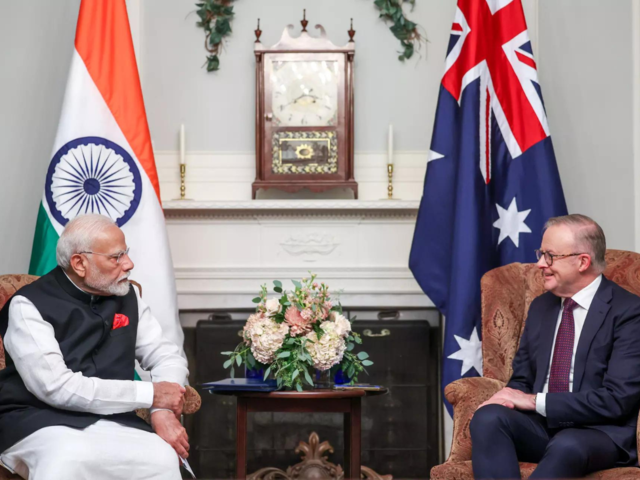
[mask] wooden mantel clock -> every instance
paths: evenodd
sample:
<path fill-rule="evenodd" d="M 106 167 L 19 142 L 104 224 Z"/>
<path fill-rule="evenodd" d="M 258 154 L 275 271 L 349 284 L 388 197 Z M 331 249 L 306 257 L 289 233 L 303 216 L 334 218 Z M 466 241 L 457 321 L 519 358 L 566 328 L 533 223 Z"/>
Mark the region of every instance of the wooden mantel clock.
<path fill-rule="evenodd" d="M 252 186 L 252 196 L 255 200 L 258 189 L 273 188 L 289 192 L 294 192 L 306 188 L 316 193 L 335 188 L 350 188 L 357 199 L 357 184 L 354 178 L 354 110 L 353 65 L 355 50 L 353 27 L 349 32 L 350 39 L 345 47 L 337 47 L 328 39 L 322 25 L 315 25 L 320 32 L 320 37 L 311 37 L 306 29 L 308 22 L 303 17 L 301 34 L 295 38 L 290 35 L 293 25 L 286 27 L 279 42 L 269 49 L 259 42 L 261 32 L 258 25 L 255 47 L 256 69 L 256 179 Z"/>

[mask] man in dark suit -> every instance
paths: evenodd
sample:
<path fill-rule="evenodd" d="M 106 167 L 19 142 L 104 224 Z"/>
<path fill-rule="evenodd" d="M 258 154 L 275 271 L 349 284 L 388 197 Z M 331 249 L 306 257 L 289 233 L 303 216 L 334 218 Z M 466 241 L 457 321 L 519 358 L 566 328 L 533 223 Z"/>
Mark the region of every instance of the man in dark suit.
<path fill-rule="evenodd" d="M 606 244 L 604 233 L 597 223 L 582 214 L 551 218 L 545 227 L 538 264 L 547 292 L 533 301 L 513 364 L 513 374 L 508 384 L 479 407 L 471 422 L 473 472 L 476 479 L 503 479 L 520 478 L 518 461 L 539 463 L 531 478 L 579 478 L 597 470 L 637 465 L 636 428 L 640 399 L 640 299 L 604 277 Z"/>

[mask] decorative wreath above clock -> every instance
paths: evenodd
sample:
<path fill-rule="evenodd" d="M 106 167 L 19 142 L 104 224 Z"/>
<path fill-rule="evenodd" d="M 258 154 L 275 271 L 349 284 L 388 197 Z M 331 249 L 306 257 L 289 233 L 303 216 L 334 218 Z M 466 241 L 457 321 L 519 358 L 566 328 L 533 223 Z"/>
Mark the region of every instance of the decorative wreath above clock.
<path fill-rule="evenodd" d="M 196 25 L 206 31 L 205 48 L 209 53 L 206 64 L 209 72 L 218 70 L 220 66 L 219 54 L 223 39 L 231 33 L 231 22 L 235 14 L 232 4 L 234 0 L 203 0 L 195 5 L 199 8 L 196 12 L 200 19 Z M 413 9 L 416 0 L 374 0 L 374 4 L 380 11 L 379 17 L 393 23 L 390 27 L 391 32 L 401 42 L 402 50 L 398 58 L 403 61 L 412 57 L 416 46 L 427 39 L 419 32 L 419 26 L 406 17 L 403 10 L 403 4 L 408 3 Z"/>

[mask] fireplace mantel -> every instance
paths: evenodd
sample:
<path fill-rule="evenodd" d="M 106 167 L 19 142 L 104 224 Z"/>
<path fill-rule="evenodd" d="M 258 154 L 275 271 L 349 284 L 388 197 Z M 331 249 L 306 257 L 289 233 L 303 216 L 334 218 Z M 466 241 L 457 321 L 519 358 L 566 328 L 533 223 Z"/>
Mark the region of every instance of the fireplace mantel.
<path fill-rule="evenodd" d="M 408 259 L 419 202 L 395 200 L 275 200 L 235 201 L 204 201 L 174 200 L 163 203 L 176 275 L 179 308 L 183 311 L 198 310 L 252 308 L 251 300 L 259 291 L 260 285 L 279 278 L 290 288 L 289 279 L 298 279 L 314 272 L 335 291 L 341 291 L 341 303 L 350 307 L 401 308 L 434 306 L 418 286 L 408 268 Z"/>

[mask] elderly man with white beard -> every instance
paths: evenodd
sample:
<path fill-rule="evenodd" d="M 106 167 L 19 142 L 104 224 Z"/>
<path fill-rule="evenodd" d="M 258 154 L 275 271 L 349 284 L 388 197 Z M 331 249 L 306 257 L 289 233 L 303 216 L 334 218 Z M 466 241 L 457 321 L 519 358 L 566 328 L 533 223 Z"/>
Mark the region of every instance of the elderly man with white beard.
<path fill-rule="evenodd" d="M 159 323 L 127 280 L 133 266 L 123 233 L 113 221 L 101 215 L 84 215 L 70 221 L 61 235 L 56 250 L 58 267 L 16 293 L 0 311 L 0 333 L 5 347 L 6 367 L 0 374 L 0 458 L 3 466 L 25 478 L 34 479 L 82 478 L 103 479 L 180 479 L 179 456 L 187 458 L 189 446 L 187 435 L 178 419 L 183 407 L 187 365 L 177 346 L 164 338 Z M 135 359 L 151 374 L 152 382 L 134 381 Z M 151 408 L 151 427 L 134 414 L 136 408 Z"/>

